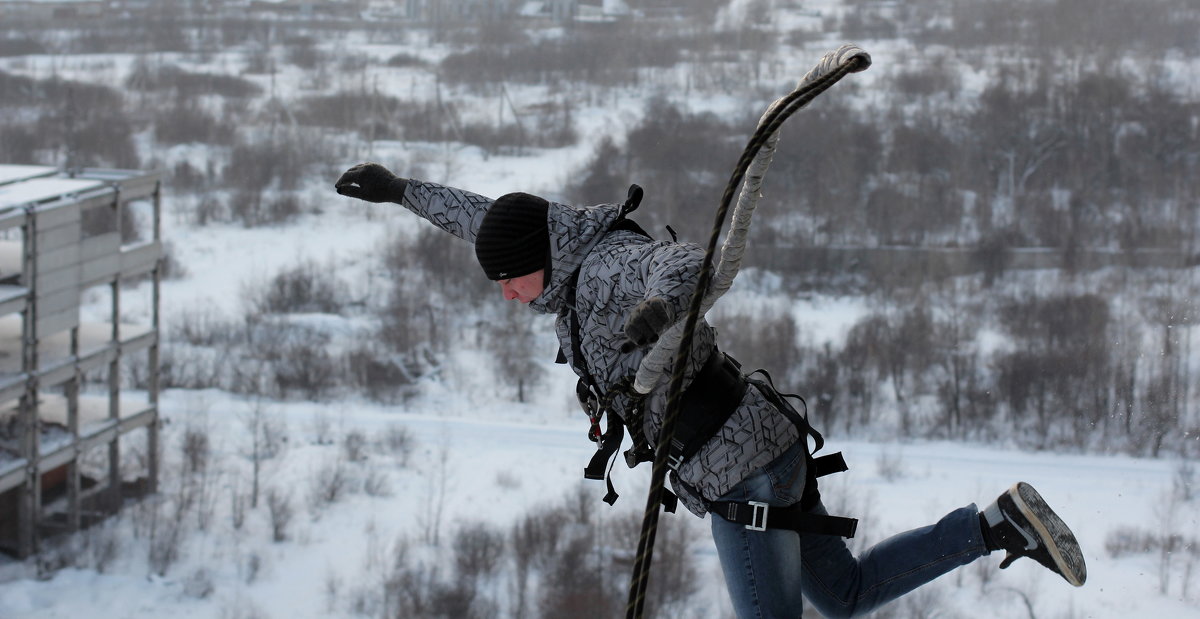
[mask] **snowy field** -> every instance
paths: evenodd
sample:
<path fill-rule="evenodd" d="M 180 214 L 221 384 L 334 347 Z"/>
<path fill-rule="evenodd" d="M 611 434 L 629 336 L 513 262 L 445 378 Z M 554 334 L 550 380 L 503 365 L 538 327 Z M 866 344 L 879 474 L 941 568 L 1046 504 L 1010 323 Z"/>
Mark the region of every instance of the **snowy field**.
<path fill-rule="evenodd" d="M 163 577 L 153 573 L 135 509 L 84 535 L 73 545 L 82 566 L 94 561 L 104 539 L 116 539 L 119 549 L 103 568 L 67 568 L 39 581 L 26 565 L 4 565 L 0 596 L 0 618 L 310 617 L 354 616 L 355 589 L 377 582 L 388 561 L 387 553 L 398 540 L 420 541 L 427 535 L 437 507 L 443 540 L 459 525 L 484 521 L 505 527 L 535 506 L 557 502 L 583 486 L 599 519 L 642 509 L 647 471 L 619 469 L 613 479 L 624 497 L 611 509 L 599 502 L 604 484 L 581 481 L 579 474 L 591 451 L 580 422 L 521 423 L 523 407 L 499 406 L 486 417 L 474 417 L 464 409 L 474 405 L 448 394 L 408 408 L 346 403 L 335 406 L 270 404 L 267 410 L 289 439 L 280 455 L 264 462 L 263 486 L 292 489 L 300 506 L 285 541 L 273 542 L 266 508 L 250 509 L 241 527 L 234 527 L 230 498 L 250 477 L 246 423 L 255 407 L 217 392 L 169 392 L 164 399 L 168 446 L 177 446 L 183 427 L 203 427 L 213 439 L 212 510 L 206 532 L 191 523 L 177 563 Z M 1117 528 L 1173 532 L 1195 538 L 1198 526 L 1194 506 L 1169 502 L 1176 467 L 1172 462 L 1113 457 L 1055 456 L 943 443 L 886 444 L 830 440 L 827 450 L 842 450 L 853 469 L 822 484 L 828 504 L 863 519 L 858 543 L 872 543 L 891 533 L 929 523 L 965 502 L 986 502 L 1017 479 L 1033 483 L 1075 529 L 1089 561 L 1089 582 L 1077 590 L 1026 559 L 1001 572 L 995 556 L 987 557 L 896 605 L 900 616 L 979 617 L 1198 617 L 1196 566 L 1178 558 L 1165 569 L 1157 553 L 1112 558 L 1105 543 Z M 398 423 L 409 430 L 416 446 L 406 466 L 391 455 L 371 450 L 363 460 L 347 463 L 348 495 L 334 503 L 306 509 L 302 499 L 316 471 L 342 460 L 343 442 L 321 439 L 359 431 L 376 438 Z M 707 524 L 685 514 L 664 517 L 686 527 L 701 586 L 685 617 L 730 617 Z M 372 475 L 383 475 L 385 491 L 372 495 L 360 489 Z M 168 448 L 168 467 L 179 466 L 179 449 Z"/>
<path fill-rule="evenodd" d="M 455 531 L 484 522 L 505 534 L 537 508 L 570 503 L 582 491 L 600 523 L 640 517 L 649 468 L 613 470 L 621 500 L 612 509 L 600 502 L 605 484 L 581 479 L 593 448 L 573 395 L 574 375 L 550 364 L 554 344 L 549 318 L 531 316 L 544 352 L 547 378 L 526 404 L 514 404 L 512 387 L 496 383 L 493 368 L 477 349 L 457 350 L 411 399 L 391 406 L 352 399 L 325 403 L 253 401 L 216 390 L 163 392 L 164 485 L 160 494 L 71 539 L 56 540 L 43 562 L 0 559 L 0 619 L 144 619 L 157 618 L 272 619 L 381 616 L 388 580 L 400 558 L 435 566 L 447 578 Z M 825 452 L 843 451 L 852 470 L 821 484 L 829 511 L 862 519 L 856 549 L 904 529 L 924 525 L 967 503 L 985 504 L 1019 479 L 1033 484 L 1076 532 L 1088 560 L 1089 583 L 1078 590 L 1027 559 L 999 572 L 999 556 L 986 557 L 880 612 L 877 616 L 1017 619 L 1200 618 L 1200 471 L 1179 461 L 1024 452 L 977 444 L 827 440 Z M 163 284 L 162 312 L 167 329 L 187 311 L 232 318 L 241 310 L 242 291 L 302 259 L 334 267 L 356 296 L 372 287 L 374 256 L 393 229 L 413 230 L 414 218 L 396 205 L 370 205 L 333 195 L 334 175 L 308 181 L 303 189 L 326 207 L 286 226 L 249 229 L 231 223 L 191 228 L 183 204 L 165 202 L 164 235 L 187 275 Z M 589 158 L 600 138 L 636 125 L 646 93 L 614 92 L 611 100 L 580 110 L 575 118 L 582 140 L 570 148 L 523 157 L 486 156 L 474 148 L 376 142 L 360 158 L 427 170 L 431 179 L 495 196 L 517 189 L 554 197 L 558 187 Z M 697 589 L 671 617 L 732 617 L 707 524 L 683 512 L 663 519 L 690 540 L 684 555 L 695 568 Z M 794 303 L 792 312 L 803 331 L 836 341 L 866 310 L 861 299 L 817 296 Z M 92 65 L 72 59 L 28 58 L 6 64 L 12 72 L 80 78 L 90 72 L 118 84 L 134 58 L 123 55 Z M 483 584 L 492 617 L 539 616 L 535 611 L 516 612 L 509 556 Z M 871 48 L 878 66 L 856 79 L 866 86 L 904 51 L 902 41 Z M 187 470 L 187 438 L 208 437 L 204 470 Z M 145 322 L 149 314 L 145 287 L 121 310 L 130 320 Z M 180 146 L 165 154 L 163 165 L 208 157 L 204 147 Z M 764 299 L 779 304 L 779 295 L 735 288 L 727 303 Z M 355 332 L 355 321 L 315 314 L 300 318 Z M 294 512 L 281 531 L 268 503 L 271 495 Z M 272 438 L 267 457 L 255 458 L 256 431 L 266 425 Z M 629 570 L 614 561 L 607 586 L 623 592 Z M 279 74 L 280 90 L 298 90 L 303 75 Z M 259 462 L 259 505 L 244 504 Z M 715 96 L 701 104 L 715 109 L 745 103 Z M 791 59 L 788 73 L 802 74 L 812 59 Z M 537 102 L 541 94 L 514 88 L 513 97 Z M 173 555 L 162 541 L 166 531 L 177 536 Z M 825 11 L 840 10 L 841 2 L 816 3 Z M 382 45 L 378 60 L 401 50 Z M 403 88 L 429 88 L 429 84 L 405 80 Z M 359 161 L 329 162 L 338 171 Z M 447 51 L 430 45 L 430 60 Z"/>

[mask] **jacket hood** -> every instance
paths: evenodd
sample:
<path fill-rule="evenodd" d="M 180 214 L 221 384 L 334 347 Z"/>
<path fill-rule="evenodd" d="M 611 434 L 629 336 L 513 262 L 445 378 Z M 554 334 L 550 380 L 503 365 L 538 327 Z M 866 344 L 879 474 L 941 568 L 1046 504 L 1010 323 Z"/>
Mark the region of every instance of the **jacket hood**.
<path fill-rule="evenodd" d="M 547 213 L 550 241 L 550 276 L 541 295 L 529 303 L 529 308 L 542 313 L 558 313 L 564 306 L 571 279 L 580 267 L 586 257 L 618 218 L 621 205 L 613 204 L 581 207 L 551 202 Z"/>

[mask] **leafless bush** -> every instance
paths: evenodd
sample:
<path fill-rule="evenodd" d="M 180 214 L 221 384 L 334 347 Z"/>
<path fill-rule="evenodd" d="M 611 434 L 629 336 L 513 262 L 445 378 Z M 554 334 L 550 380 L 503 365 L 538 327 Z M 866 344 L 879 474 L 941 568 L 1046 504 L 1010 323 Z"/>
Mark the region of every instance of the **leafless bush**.
<path fill-rule="evenodd" d="M 211 223 L 228 221 L 232 218 L 228 204 L 219 197 L 205 194 L 196 198 L 194 205 L 189 212 L 189 222 L 196 226 L 205 226 Z"/>
<path fill-rule="evenodd" d="M 348 381 L 351 386 L 363 391 L 368 398 L 376 402 L 391 403 L 403 400 L 406 395 L 412 392 L 415 380 L 423 369 L 417 364 L 408 362 L 407 357 L 379 351 L 380 346 L 373 342 L 351 350 L 346 353 L 344 362 L 348 373 Z"/>
<path fill-rule="evenodd" d="M 229 345 L 237 339 L 241 330 L 238 324 L 222 316 L 210 308 L 192 308 L 183 310 L 178 314 L 171 317 L 167 324 L 167 331 L 170 340 L 182 341 L 194 346 L 212 347 Z"/>
<path fill-rule="evenodd" d="M 283 394 L 298 392 L 308 401 L 321 401 L 326 399 L 339 382 L 339 369 L 334 360 L 327 350 L 327 338 L 310 331 L 307 339 L 289 343 L 285 348 L 285 355 L 273 365 L 275 384 Z"/>
<path fill-rule="evenodd" d="M 933 619 L 946 616 L 948 612 L 944 598 L 944 593 L 940 582 L 935 582 L 914 591 L 901 598 L 893 605 L 885 606 L 871 615 L 880 619 Z"/>
<path fill-rule="evenodd" d="M 419 57 L 406 53 L 400 53 L 394 55 L 387 60 L 386 65 L 393 67 L 400 67 L 421 66 L 426 64 L 425 60 Z"/>
<path fill-rule="evenodd" d="M 169 346 L 162 349 L 160 353 L 160 387 L 164 389 L 174 388 L 189 389 L 207 389 L 221 384 L 222 367 L 217 359 L 206 351 Z"/>
<path fill-rule="evenodd" d="M 309 480 L 309 506 L 315 510 L 335 503 L 350 492 L 351 475 L 342 459 L 332 459 L 314 471 Z"/>
<path fill-rule="evenodd" d="M 520 82 L 543 83 L 550 81 L 586 80 L 594 84 L 612 84 L 633 83 L 637 78 L 639 68 L 654 66 L 671 66 L 682 59 L 684 51 L 693 40 L 680 36 L 672 36 L 659 30 L 652 36 L 628 36 L 617 40 L 609 36 L 587 34 L 580 32 L 569 43 L 545 39 L 527 44 L 516 41 L 506 46 L 502 54 L 493 49 L 477 48 L 448 56 L 440 63 L 440 74 L 449 81 L 476 85 L 506 80 Z"/>
<path fill-rule="evenodd" d="M 246 320 L 253 325 L 245 330 L 246 338 L 242 344 L 252 359 L 245 359 L 229 368 L 235 379 L 226 386 L 236 392 L 259 396 L 268 395 L 282 398 L 300 396 L 311 401 L 324 400 L 344 379 L 344 372 L 328 349 L 330 336 L 322 330 L 277 317 L 251 313 Z"/>
<path fill-rule="evenodd" d="M 239 223 L 247 228 L 281 224 L 290 222 L 304 212 L 304 206 L 295 194 L 288 192 L 265 191 L 262 187 L 243 187 L 235 191 L 224 212 L 228 215 L 228 220 Z"/>
<path fill-rule="evenodd" d="M 492 576 L 497 570 L 499 561 L 505 550 L 504 534 L 492 526 L 481 522 L 460 527 L 456 533 L 452 543 L 457 579 L 462 580 L 476 580 Z"/>
<path fill-rule="evenodd" d="M 106 522 L 94 526 L 88 529 L 86 533 L 85 543 L 89 556 L 89 566 L 100 574 L 106 573 L 109 568 L 119 555 L 121 546 L 118 535 L 113 524 Z"/>
<path fill-rule="evenodd" d="M 221 609 L 219 619 L 270 619 L 271 616 L 261 608 L 252 600 L 244 598 L 240 596 L 232 602 L 227 602 Z"/>
<path fill-rule="evenodd" d="M 378 441 L 378 448 L 381 452 L 393 456 L 397 461 L 400 467 L 406 467 L 416 446 L 416 437 L 405 425 L 394 423 L 387 426 L 382 436 Z"/>
<path fill-rule="evenodd" d="M 564 509 L 545 508 L 526 515 L 517 521 L 510 530 L 508 547 L 512 554 L 515 568 L 513 581 L 512 610 L 513 616 L 526 616 L 532 594 L 530 590 L 531 578 L 536 571 L 548 569 L 551 563 L 564 529 L 568 525 L 569 519 Z"/>
<path fill-rule="evenodd" d="M 396 98 L 376 92 L 346 92 L 302 98 L 298 106 L 297 117 L 299 121 L 308 125 L 340 128 L 348 130 L 357 130 L 374 139 L 397 139 L 407 137 L 411 139 L 418 136 L 407 136 L 398 132 L 409 124 L 396 117 L 403 115 L 409 115 L 416 106 L 402 102 Z"/>
<path fill-rule="evenodd" d="M 184 475 L 190 475 L 207 471 L 211 453 L 211 449 L 208 435 L 206 431 L 195 427 L 190 427 L 185 430 L 182 440 L 182 450 L 185 464 Z"/>
<path fill-rule="evenodd" d="M 1109 532 L 1104 546 L 1110 557 L 1117 559 L 1131 555 L 1150 553 L 1163 546 L 1162 533 L 1134 527 L 1123 526 Z"/>
<path fill-rule="evenodd" d="M 290 36 L 284 42 L 288 62 L 303 69 L 311 70 L 317 67 L 323 60 L 323 54 L 317 46 L 315 38 L 309 36 Z"/>
<path fill-rule="evenodd" d="M 152 572 L 159 576 L 165 576 L 169 570 L 180 558 L 185 536 L 184 523 L 187 505 L 176 497 L 170 501 L 163 497 L 152 497 L 143 502 L 149 512 L 148 560 Z M 164 508 L 168 506 L 174 507 L 171 513 L 163 513 Z"/>
<path fill-rule="evenodd" d="M 646 602 L 646 615 L 657 617 L 684 617 L 689 600 L 699 589 L 697 575 L 692 556 L 692 547 L 696 537 L 691 520 L 675 518 L 660 518 L 653 555 L 654 569 L 648 582 Z M 628 561 L 637 545 L 642 526 L 642 514 L 631 512 L 613 522 L 614 531 L 610 543 L 617 550 L 609 561 L 623 574 L 632 570 L 632 563 Z M 615 593 L 620 593 L 622 583 L 613 583 Z"/>
<path fill-rule="evenodd" d="M 241 99 L 260 94 L 262 89 L 254 82 L 234 75 L 221 74 L 193 73 L 174 65 L 157 65 L 144 61 L 136 63 L 125 83 L 125 87 L 135 91 L 172 92 L 180 100 L 192 100 L 204 95 L 217 95 L 224 98 Z"/>
<path fill-rule="evenodd" d="M 251 461 L 251 481 L 250 504 L 253 509 L 258 505 L 263 467 L 265 462 L 278 456 L 282 451 L 287 440 L 287 431 L 283 421 L 272 415 L 267 403 L 260 399 L 254 402 L 249 410 L 243 412 L 239 416 L 247 431 L 249 441 L 241 446 L 241 454 Z"/>
<path fill-rule="evenodd" d="M 382 615 L 389 617 L 457 617 L 472 619 L 483 616 L 475 608 L 478 592 L 470 583 L 443 579 L 437 568 L 423 563 L 403 566 L 391 573 L 384 585 L 386 603 Z"/>
<path fill-rule="evenodd" d="M 343 453 L 347 461 L 352 462 L 364 462 L 367 458 L 367 438 L 365 434 L 362 430 L 355 429 L 349 432 L 344 436 L 342 441 Z"/>
<path fill-rule="evenodd" d="M 888 446 L 881 449 L 876 460 L 877 470 L 880 476 L 887 481 L 893 483 L 906 475 L 903 463 L 903 453 L 901 448 L 897 446 Z"/>
<path fill-rule="evenodd" d="M 451 483 L 449 466 L 450 460 L 450 446 L 448 436 L 442 436 L 438 445 L 436 457 L 429 458 L 425 461 L 432 466 L 432 471 L 425 471 L 425 485 L 426 496 L 423 502 L 425 509 L 418 516 L 418 521 L 423 530 L 425 541 L 435 546 L 439 545 L 447 492 Z"/>
<path fill-rule="evenodd" d="M 35 156 L 35 152 L 40 146 L 40 141 L 33 129 L 29 127 L 0 125 L 0 159 L 7 161 L 19 161 L 38 162 L 40 158 Z"/>
<path fill-rule="evenodd" d="M 174 107 L 155 110 L 154 137 L 160 144 L 169 145 L 189 143 L 197 143 L 217 145 L 229 145 L 233 143 L 236 133 L 236 124 L 231 120 L 214 115 L 190 100 L 176 100 Z"/>
<path fill-rule="evenodd" d="M 262 556 L 256 552 L 252 552 L 245 560 L 242 578 L 247 585 L 252 584 L 255 582 L 262 569 Z"/>
<path fill-rule="evenodd" d="M 231 521 L 234 530 L 240 530 L 244 526 L 247 509 L 249 501 L 247 496 L 241 492 L 239 486 L 236 482 L 230 485 L 230 499 Z"/>
<path fill-rule="evenodd" d="M 501 470 L 496 473 L 495 483 L 497 487 L 507 490 L 515 490 L 520 488 L 522 484 L 521 477 L 509 470 Z"/>
<path fill-rule="evenodd" d="M 332 149 L 320 134 L 301 131 L 279 131 L 271 138 L 264 139 L 260 136 L 235 145 L 232 149 L 228 163 L 222 170 L 223 185 L 235 190 L 235 195 L 243 196 L 232 205 L 235 219 L 248 226 L 274 222 L 262 219 L 256 209 L 262 209 L 262 191 L 269 190 L 271 196 L 297 189 L 310 168 L 324 169 L 323 165 Z"/>
<path fill-rule="evenodd" d="M 798 380 L 802 354 L 797 344 L 798 330 L 796 323 L 786 309 L 777 309 L 766 306 L 760 306 L 746 313 L 722 314 L 716 323 L 721 329 L 723 347 L 734 357 L 747 366 L 747 372 L 760 367 L 768 370 L 781 388 Z"/>
<path fill-rule="evenodd" d="M 205 188 L 212 182 L 211 174 L 199 169 L 189 161 L 184 160 L 176 163 L 169 171 L 164 184 L 179 193 L 196 192 Z"/>
<path fill-rule="evenodd" d="M 533 329 L 527 312 L 522 307 L 514 305 L 506 305 L 502 311 L 503 316 L 497 328 L 491 330 L 488 345 L 493 358 L 497 374 L 501 382 L 515 387 L 515 395 L 518 402 L 525 402 L 529 391 L 544 379 L 544 368 L 533 355 L 537 348 L 534 344 L 536 334 Z"/>
<path fill-rule="evenodd" d="M 264 287 L 255 286 L 247 290 L 249 299 L 247 303 L 253 312 L 282 314 L 299 313 L 325 313 L 336 314 L 342 311 L 349 299 L 348 287 L 334 273 L 331 265 L 319 265 L 312 261 L 304 261 L 298 264 L 280 271 Z"/>
<path fill-rule="evenodd" d="M 368 496 L 375 497 L 384 497 L 391 496 L 392 492 L 391 483 L 386 471 L 376 468 L 372 468 L 367 471 L 363 481 L 363 490 Z"/>
<path fill-rule="evenodd" d="M 287 529 L 295 513 L 290 495 L 276 488 L 270 488 L 267 493 L 266 499 L 270 518 L 272 533 L 272 541 L 277 543 L 287 540 Z M 332 502 L 332 498 L 327 502 Z"/>
<path fill-rule="evenodd" d="M 1190 502 L 1196 499 L 1200 490 L 1198 486 L 1198 481 L 1195 461 L 1184 457 L 1175 467 L 1173 479 L 1173 492 L 1182 502 Z"/>
<path fill-rule="evenodd" d="M 332 616 L 334 611 L 338 605 L 338 601 L 340 596 L 341 586 L 341 580 L 335 575 L 331 573 L 326 576 L 324 591 L 325 589 L 326 606 L 325 611 L 328 616 Z"/>
<path fill-rule="evenodd" d="M 48 51 L 44 44 L 35 37 L 31 36 L 17 36 L 15 37 L 6 37 L 0 40 L 0 57 L 20 56 L 40 54 L 44 54 Z"/>
<path fill-rule="evenodd" d="M 941 93 L 953 93 L 959 89 L 957 75 L 943 66 L 936 66 L 919 70 L 899 72 L 894 79 L 897 90 L 908 95 L 926 97 Z"/>
<path fill-rule="evenodd" d="M 211 574 L 208 569 L 201 567 L 193 571 L 183 582 L 183 593 L 190 598 L 201 600 L 208 599 L 215 591 L 215 585 Z"/>
<path fill-rule="evenodd" d="M 618 616 L 622 605 L 620 598 L 613 590 L 600 584 L 606 582 L 605 575 L 608 567 L 601 562 L 596 546 L 596 531 L 590 528 L 582 528 L 567 536 L 549 571 L 542 573 L 539 606 L 542 610 L 542 618 L 565 619 L 591 614 L 602 617 Z"/>
<path fill-rule="evenodd" d="M 330 445 L 334 443 L 334 428 L 333 421 L 329 413 L 324 410 L 320 410 L 314 413 L 310 421 L 310 430 L 313 436 L 314 443 L 318 445 Z"/>

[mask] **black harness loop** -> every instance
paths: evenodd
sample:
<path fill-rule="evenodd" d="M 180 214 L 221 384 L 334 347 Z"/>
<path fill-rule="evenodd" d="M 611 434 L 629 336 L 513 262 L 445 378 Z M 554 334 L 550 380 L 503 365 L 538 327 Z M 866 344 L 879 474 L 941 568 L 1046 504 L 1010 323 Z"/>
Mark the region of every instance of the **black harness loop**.
<path fill-rule="evenodd" d="M 740 370 L 740 366 L 734 359 L 714 348 L 703 366 L 693 378 L 688 388 L 682 395 L 680 420 L 670 444 L 667 465 L 674 470 L 700 450 L 726 423 L 744 397 L 748 384 Z"/>
<path fill-rule="evenodd" d="M 807 534 L 834 535 L 852 539 L 856 533 L 858 520 L 850 518 L 838 517 L 808 512 L 798 504 L 786 507 L 774 507 L 762 502 L 713 502 L 712 507 L 713 513 L 733 523 L 745 525 L 747 529 L 754 531 L 764 531 L 768 529 L 785 529 Z"/>

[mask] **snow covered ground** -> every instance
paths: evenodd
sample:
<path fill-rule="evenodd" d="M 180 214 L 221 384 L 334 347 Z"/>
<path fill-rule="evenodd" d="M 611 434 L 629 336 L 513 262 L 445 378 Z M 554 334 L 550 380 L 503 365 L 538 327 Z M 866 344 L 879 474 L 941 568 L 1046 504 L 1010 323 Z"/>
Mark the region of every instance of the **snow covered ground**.
<path fill-rule="evenodd" d="M 354 616 L 355 587 L 376 582 L 397 539 L 420 542 L 428 533 L 434 508 L 441 510 L 442 551 L 456 526 L 483 521 L 506 527 L 535 506 L 559 501 L 583 484 L 600 519 L 642 509 L 647 471 L 619 469 L 613 478 L 624 498 L 613 509 L 601 504 L 602 484 L 579 479 L 591 448 L 578 421 L 519 422 L 528 407 L 501 404 L 480 417 L 465 409 L 476 407 L 449 392 L 405 408 L 356 403 L 269 405 L 266 410 L 288 440 L 280 455 L 264 462 L 263 486 L 291 492 L 298 511 L 285 541 L 273 542 L 266 507 L 249 510 L 241 527 L 234 526 L 231 497 L 250 482 L 248 424 L 254 404 L 217 392 L 167 392 L 162 403 L 167 422 L 167 468 L 179 467 L 182 429 L 204 427 L 213 441 L 211 515 L 205 532 L 189 520 L 177 563 L 160 576 L 150 567 L 145 529 L 135 508 L 84 535 L 71 546 L 77 565 L 37 579 L 29 565 L 9 564 L 0 568 L 0 618 L 310 617 Z M 947 443 L 872 443 L 831 440 L 826 449 L 844 451 L 853 470 L 823 483 L 827 503 L 863 519 L 858 544 L 873 543 L 893 532 L 926 524 L 966 502 L 986 502 L 1017 479 L 1033 483 L 1075 529 L 1089 560 L 1089 582 L 1077 590 L 1028 560 L 998 572 L 998 557 L 987 557 L 914 596 L 899 616 L 1000 617 L 1198 617 L 1199 595 L 1195 561 L 1179 557 L 1164 571 L 1159 554 L 1150 553 L 1112 558 L 1105 544 L 1116 529 L 1170 531 L 1195 539 L 1199 528 L 1194 504 L 1170 503 L 1176 463 L 1127 458 L 1034 454 Z M 343 440 L 319 440 L 361 431 L 372 441 L 398 425 L 410 431 L 416 446 L 408 463 L 372 448 L 363 461 L 346 463 L 347 497 L 320 507 L 308 507 L 304 497 L 322 468 L 343 460 Z M 702 585 L 688 616 L 728 617 L 717 561 L 705 524 L 685 514 L 667 517 L 686 524 Z M 382 474 L 386 491 L 372 495 L 362 490 L 366 477 Z M 105 539 L 115 540 L 119 550 L 98 570 Z"/>
<path fill-rule="evenodd" d="M 477 351 L 464 350 L 446 360 L 441 374 L 424 382 L 419 396 L 394 406 L 351 400 L 328 404 L 256 402 L 218 391 L 166 391 L 162 396 L 166 479 L 161 495 L 50 550 L 60 569 L 39 569 L 37 562 L 0 561 L 0 619 L 51 618 L 140 619 L 174 617 L 237 619 L 379 616 L 372 605 L 404 539 L 413 554 L 426 558 L 448 555 L 455 529 L 484 521 L 504 532 L 538 506 L 561 503 L 583 488 L 598 519 L 611 522 L 641 511 L 649 470 L 616 468 L 613 478 L 623 499 L 612 509 L 600 502 L 604 484 L 582 480 L 581 472 L 593 450 L 572 395 L 573 375 L 547 362 L 548 379 L 527 404 L 516 404 Z M 832 437 L 825 450 L 843 450 L 852 470 L 821 484 L 830 510 L 863 519 L 856 548 L 910 527 L 923 525 L 968 502 L 986 503 L 1018 479 L 1034 484 L 1075 530 L 1089 560 L 1089 583 L 1078 590 L 1028 560 L 998 572 L 998 557 L 987 557 L 893 606 L 896 617 L 1200 618 L 1200 523 L 1197 473 L 1177 461 L 1017 452 L 984 445 L 845 441 Z M 192 228 L 169 201 L 163 232 L 188 276 L 164 283 L 162 309 L 167 326 L 187 310 L 234 318 L 240 310 L 241 290 L 304 258 L 334 265 L 345 281 L 367 288 L 372 256 L 391 228 L 417 225 L 411 216 L 395 205 L 369 205 L 332 195 L 330 179 L 313 179 L 306 189 L 328 206 L 285 227 L 247 229 L 233 224 Z M 553 196 L 564 179 L 592 154 L 597 139 L 635 124 L 644 104 L 638 93 L 615 93 L 612 100 L 578 112 L 579 145 L 529 157 L 484 156 L 474 148 L 421 150 L 421 145 L 375 142 L 369 157 L 397 168 L 416 165 L 439 173 L 433 179 L 494 196 L 517 189 Z M 682 514 L 664 517 L 693 539 L 688 556 L 697 568 L 699 588 L 679 617 L 731 616 L 706 523 Z M 860 300 L 817 296 L 795 305 L 793 313 L 803 330 L 836 340 L 865 310 Z M 265 420 L 278 442 L 275 456 L 262 460 L 260 504 L 252 509 L 243 502 L 253 479 L 253 426 Z M 97 67 L 69 60 L 36 58 L 9 63 L 8 69 L 76 77 Z M 161 539 L 186 490 L 200 493 L 179 528 L 177 555 L 165 562 Z M 205 474 L 184 473 L 184 439 L 197 433 L 208 437 L 211 454 Z M 296 511 L 280 541 L 275 541 L 266 497 L 273 490 Z M 1140 542 L 1176 535 L 1185 541 L 1172 553 L 1138 549 Z M 123 55 L 98 69 L 117 84 L 132 59 Z M 494 616 L 510 617 L 511 595 L 500 589 Z M 330 475 L 341 476 L 343 488 L 333 501 L 317 496 L 330 488 Z M 122 308 L 131 319 L 144 318 L 148 310 L 135 301 Z M 302 76 L 279 75 L 280 90 L 298 89 Z M 180 147 L 164 163 L 206 156 Z M 548 317 L 532 317 L 544 341 L 550 342 Z M 367 444 L 352 459 L 346 444 L 355 435 Z M 1179 482 L 1191 480 L 1192 498 L 1183 501 Z M 510 578 L 503 571 L 492 584 L 504 590 Z M 619 585 L 628 575 L 614 567 L 612 577 Z M 389 47 L 377 51 L 380 60 L 399 50 Z M 716 96 L 705 105 L 734 105 Z M 878 60 L 894 51 L 871 48 Z M 841 3 L 816 4 L 828 12 Z"/>

